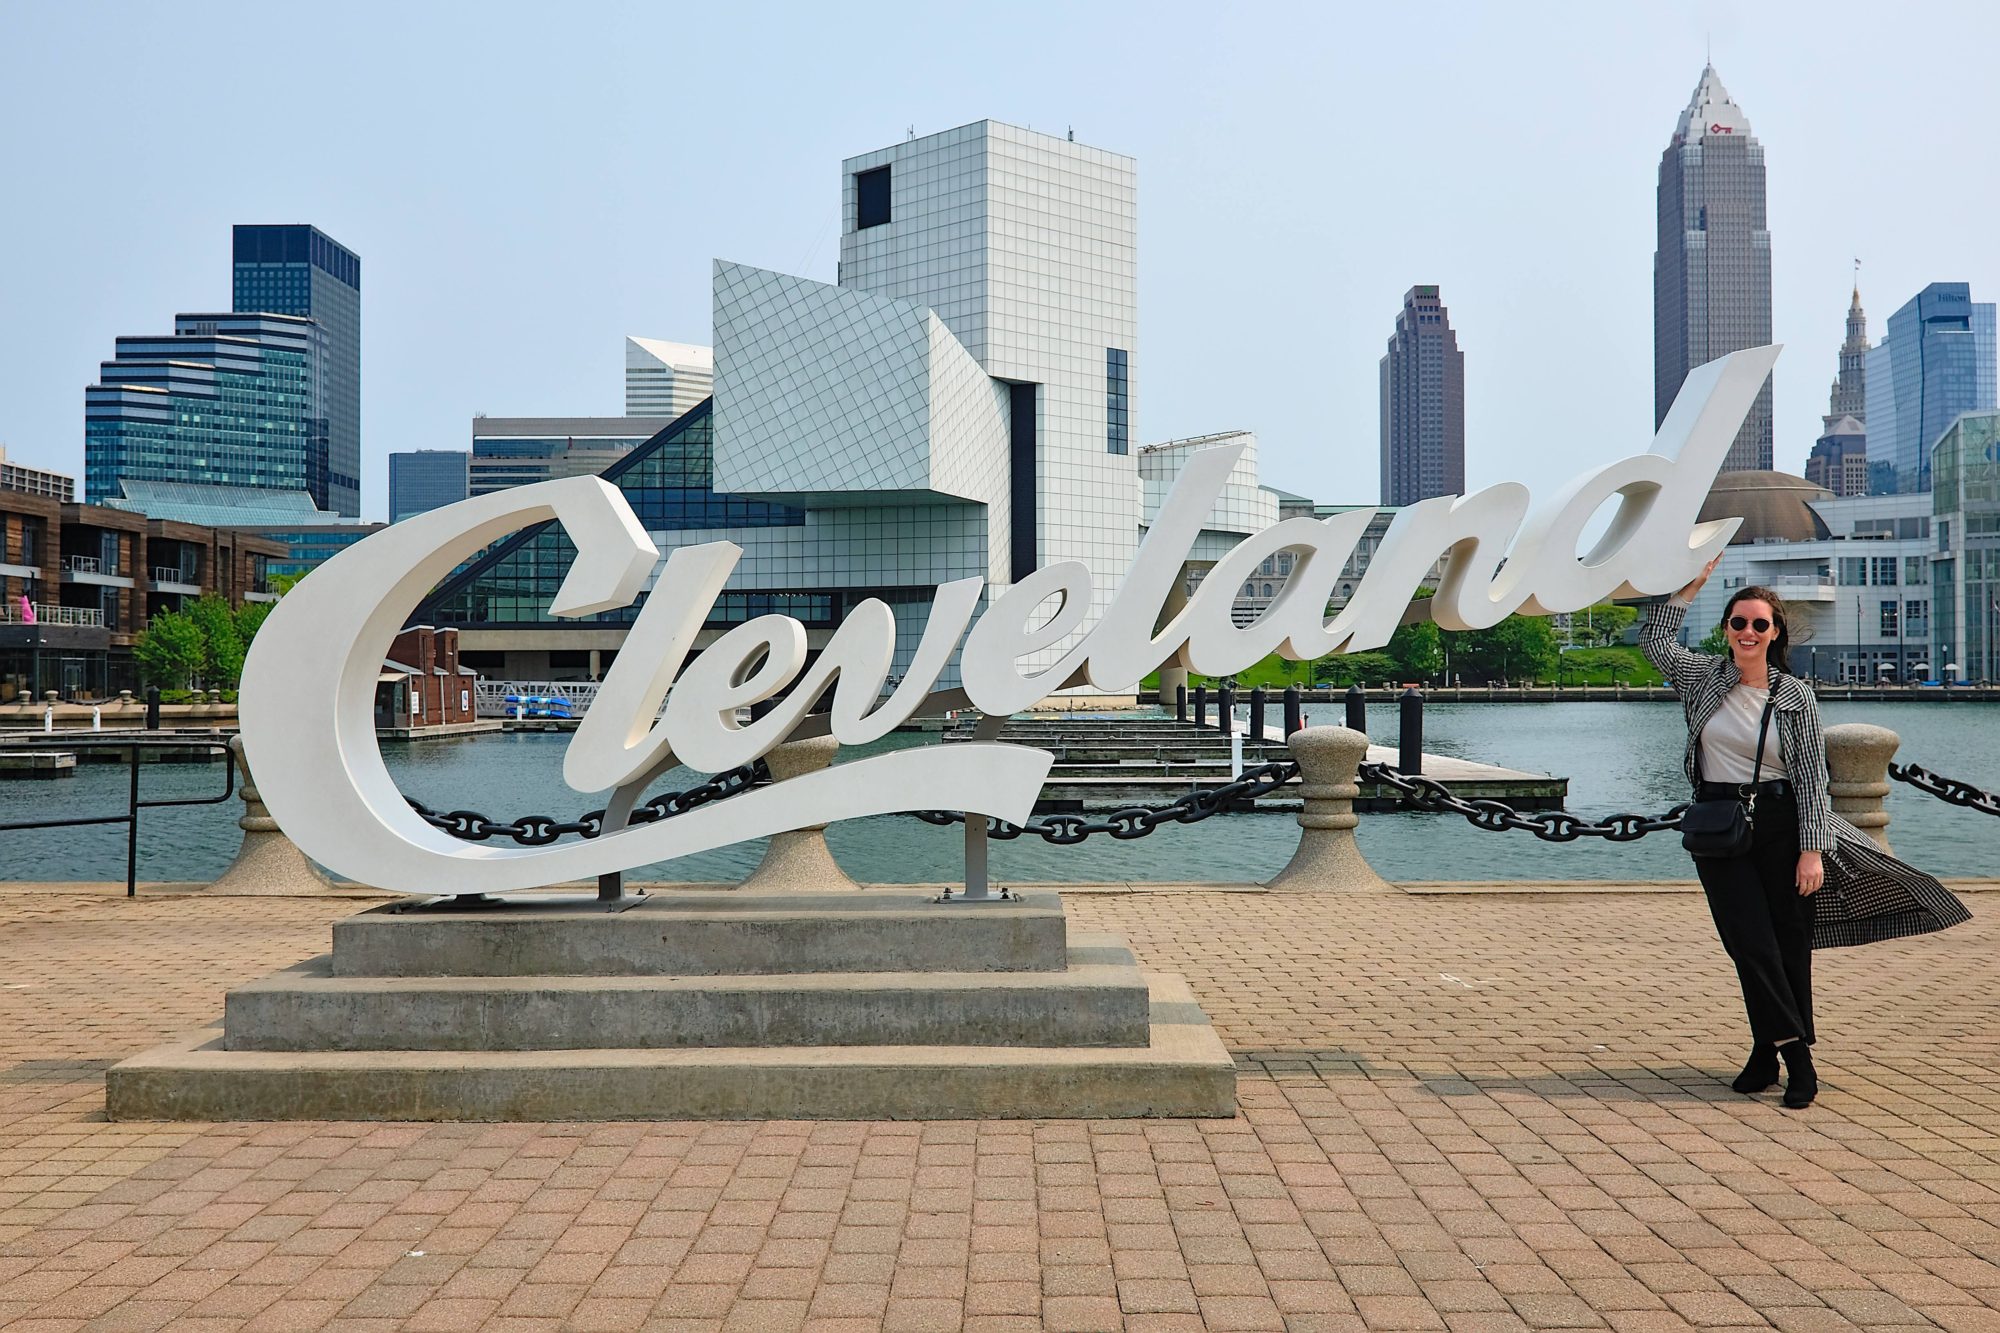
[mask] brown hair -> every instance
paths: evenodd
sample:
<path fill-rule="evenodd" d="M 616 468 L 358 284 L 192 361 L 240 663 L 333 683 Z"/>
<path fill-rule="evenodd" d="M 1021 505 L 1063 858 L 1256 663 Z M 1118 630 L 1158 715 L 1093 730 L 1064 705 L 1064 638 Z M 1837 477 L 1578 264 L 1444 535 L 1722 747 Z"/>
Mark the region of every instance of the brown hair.
<path fill-rule="evenodd" d="M 1788 651 L 1790 644 L 1790 633 L 1786 606 L 1782 599 L 1769 588 L 1753 585 L 1738 589 L 1729 599 L 1722 613 L 1721 622 L 1725 627 L 1738 603 L 1747 600 L 1762 600 L 1770 606 L 1777 635 L 1767 649 L 1767 664 L 1778 671 L 1789 673 Z"/>

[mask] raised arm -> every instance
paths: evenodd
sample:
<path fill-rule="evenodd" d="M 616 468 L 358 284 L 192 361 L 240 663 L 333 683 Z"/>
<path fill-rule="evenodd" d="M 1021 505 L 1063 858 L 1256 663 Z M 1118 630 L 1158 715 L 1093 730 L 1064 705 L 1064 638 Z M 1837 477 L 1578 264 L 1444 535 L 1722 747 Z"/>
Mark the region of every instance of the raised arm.
<path fill-rule="evenodd" d="M 1705 677 L 1712 668 L 1714 658 L 1688 650 L 1678 642 L 1677 635 L 1691 603 L 1715 568 L 1719 558 L 1710 562 L 1698 577 L 1668 600 L 1652 607 L 1640 633 L 1639 644 L 1645 656 L 1676 692 L 1682 694 Z"/>

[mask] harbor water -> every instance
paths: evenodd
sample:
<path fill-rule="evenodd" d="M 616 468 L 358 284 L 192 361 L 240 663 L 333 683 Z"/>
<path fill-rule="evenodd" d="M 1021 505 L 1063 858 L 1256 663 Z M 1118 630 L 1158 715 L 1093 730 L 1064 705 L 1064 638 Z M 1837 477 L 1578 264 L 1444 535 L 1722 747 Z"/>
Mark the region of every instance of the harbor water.
<path fill-rule="evenodd" d="M 1619 811 L 1661 812 L 1687 796 L 1679 766 L 1684 730 L 1676 703 L 1435 703 L 1426 710 L 1426 750 L 1570 779 L 1569 809 L 1592 818 Z M 1364 816 L 1357 835 L 1368 860 L 1391 881 L 1691 879 L 1691 868 L 1674 835 L 1655 835 L 1627 845 L 1590 840 L 1551 846 L 1522 833 L 1483 833 L 1456 816 L 1391 813 Z M 1267 878 L 1285 864 L 1297 842 L 1298 826 L 1288 813 L 1224 815 L 1193 826 L 1165 826 L 1146 839 L 1123 842 L 1100 836 L 1075 847 L 1052 847 L 1030 838 L 993 844 L 992 867 L 996 882 L 1097 883 L 1122 881 L 1243 882 Z M 568 790 L 559 774 L 565 735 L 527 733 L 384 746 L 388 766 L 405 793 L 437 809 L 471 808 L 500 819 L 540 813 L 570 818 L 603 802 Z M 1897 759 L 2000 790 L 2000 710 L 1967 703 L 1826 703 L 1821 706 L 1827 724 L 1867 721 L 1893 729 L 1904 739 Z M 828 842 L 848 873 L 864 882 L 945 882 L 961 877 L 963 833 L 900 815 L 833 825 Z M 1940 876 L 2000 876 L 2000 819 L 1960 810 L 1897 783 L 1888 801 L 1897 853 Z M 142 813 L 139 879 L 204 881 L 222 872 L 238 846 L 240 801 Z M 0 833 L 0 880 L 123 880 L 124 829 L 110 826 Z M 123 812 L 126 778 L 122 765 L 88 764 L 67 780 L 0 782 L 0 821 Z M 635 879 L 734 881 L 753 869 L 763 852 L 757 841 L 636 870 Z M 220 790 L 220 765 L 156 765 L 142 770 L 142 796 L 163 799 Z M 841 757 L 940 742 L 936 734 L 903 734 Z M 1377 743 L 1395 744 L 1395 709 L 1377 706 L 1369 730 Z M 1339 705 L 1313 705 L 1309 722 L 1339 723 Z M 694 784 L 699 777 L 682 771 L 661 780 L 660 791 Z"/>

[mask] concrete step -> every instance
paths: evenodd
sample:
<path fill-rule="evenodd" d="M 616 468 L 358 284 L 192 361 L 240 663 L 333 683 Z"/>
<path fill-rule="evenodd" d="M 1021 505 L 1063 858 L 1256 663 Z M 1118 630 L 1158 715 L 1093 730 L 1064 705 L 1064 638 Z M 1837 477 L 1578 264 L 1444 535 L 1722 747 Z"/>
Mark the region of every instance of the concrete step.
<path fill-rule="evenodd" d="M 1014 900 L 936 904 L 924 891 L 879 888 L 818 893 L 667 893 L 607 906 L 582 896 L 510 896 L 470 910 L 427 901 L 392 904 L 334 923 L 332 973 L 341 977 L 686 976 L 834 972 L 1059 972 L 1068 962 L 1062 902 L 1053 891 L 1029 891 Z"/>
<path fill-rule="evenodd" d="M 1228 1117 L 1235 1113 L 1234 1064 L 1180 976 L 1148 973 L 1151 1027 L 1146 1045 L 1124 1048 L 885 1046 L 445 1052 L 246 1052 L 225 1049 L 218 1029 L 205 1030 L 132 1058 L 106 1072 L 107 1113 L 112 1120 L 252 1121 L 256 1120 L 565 1121 L 704 1119 L 886 1119 Z"/>
<path fill-rule="evenodd" d="M 225 1009 L 226 1047 L 233 1051 L 518 1051 L 607 1046 L 621 1048 L 824 1046 L 931 1046 L 1131 1047 L 1145 1044 L 1148 1012 L 1145 984 L 1130 950 L 1114 935 L 1077 935 L 1069 950 L 1069 967 L 1059 972 L 871 972 L 741 976 L 336 977 L 324 955 L 229 992 Z"/>

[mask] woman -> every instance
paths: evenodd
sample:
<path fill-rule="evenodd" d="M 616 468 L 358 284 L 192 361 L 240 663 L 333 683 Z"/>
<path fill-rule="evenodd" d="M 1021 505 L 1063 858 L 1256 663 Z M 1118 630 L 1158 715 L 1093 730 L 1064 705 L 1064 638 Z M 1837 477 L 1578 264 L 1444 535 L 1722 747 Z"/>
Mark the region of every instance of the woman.
<path fill-rule="evenodd" d="M 1812 949 L 1853 945 L 1938 930 L 1968 919 L 1968 910 L 1933 878 L 1891 857 L 1830 808 L 1823 736 L 1814 691 L 1788 668 L 1789 629 L 1782 600 L 1768 589 L 1752 586 L 1735 591 L 1722 614 L 1727 657 L 1690 652 L 1676 638 L 1691 603 L 1717 565 L 1713 560 L 1694 581 L 1652 611 L 1640 635 L 1641 648 L 1682 700 L 1689 730 L 1683 766 L 1699 797 L 1732 796 L 1750 788 L 1753 845 L 1744 855 L 1694 861 L 1722 943 L 1737 968 L 1753 1037 L 1753 1053 L 1731 1086 L 1741 1093 L 1759 1093 L 1776 1083 L 1781 1058 L 1788 1072 L 1783 1105 L 1796 1109 L 1810 1105 L 1817 1092 L 1811 988 Z"/>

